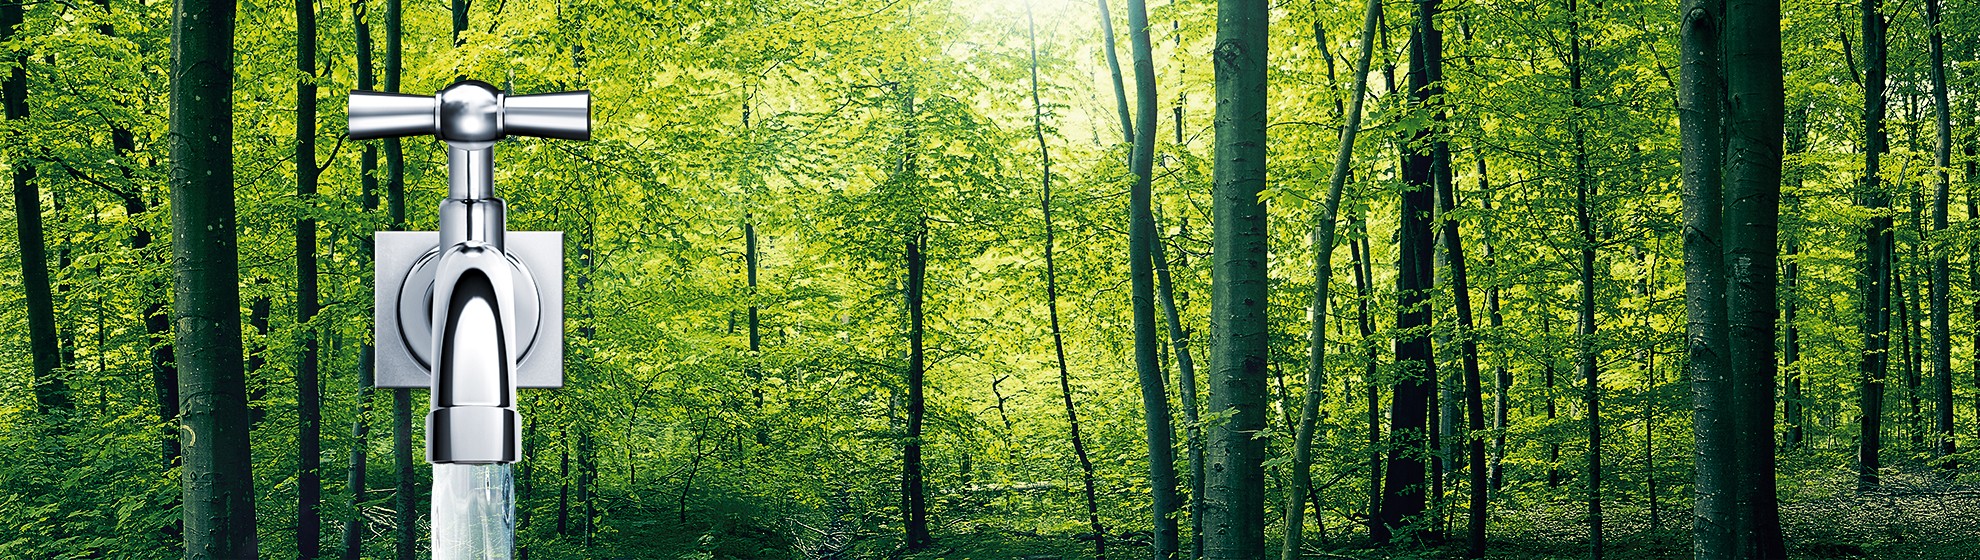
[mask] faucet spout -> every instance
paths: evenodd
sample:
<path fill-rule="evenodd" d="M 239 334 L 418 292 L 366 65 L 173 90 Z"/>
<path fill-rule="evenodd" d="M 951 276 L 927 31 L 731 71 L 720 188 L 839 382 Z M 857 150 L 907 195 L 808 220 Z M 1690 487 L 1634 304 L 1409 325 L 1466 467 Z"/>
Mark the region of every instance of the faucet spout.
<path fill-rule="evenodd" d="M 515 406 L 517 351 L 513 272 L 501 249 L 479 241 L 463 241 L 450 246 L 440 257 L 434 288 L 432 342 L 435 356 L 428 423 L 428 460 L 433 463 L 512 463 L 519 459 L 521 426 Z"/>

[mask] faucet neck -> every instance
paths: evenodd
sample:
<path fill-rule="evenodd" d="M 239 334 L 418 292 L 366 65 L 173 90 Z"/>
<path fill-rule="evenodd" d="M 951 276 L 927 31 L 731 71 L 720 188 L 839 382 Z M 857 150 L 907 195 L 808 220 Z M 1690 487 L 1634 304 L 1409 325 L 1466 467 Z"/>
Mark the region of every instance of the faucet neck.
<path fill-rule="evenodd" d="M 457 244 L 472 241 L 486 244 L 498 249 L 505 249 L 506 215 L 503 201 L 495 195 L 492 180 L 492 142 L 449 142 L 449 195 L 439 206 L 439 246 L 444 250 Z"/>
<path fill-rule="evenodd" d="M 492 177 L 493 172 L 492 151 L 493 142 L 464 142 L 454 141 L 449 143 L 448 156 L 449 198 L 470 200 L 495 198 Z"/>

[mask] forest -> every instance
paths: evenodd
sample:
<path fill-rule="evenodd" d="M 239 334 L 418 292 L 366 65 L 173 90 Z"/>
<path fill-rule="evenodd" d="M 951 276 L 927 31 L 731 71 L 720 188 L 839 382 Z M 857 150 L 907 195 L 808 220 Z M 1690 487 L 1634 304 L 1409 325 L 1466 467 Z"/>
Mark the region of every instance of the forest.
<path fill-rule="evenodd" d="M 563 231 L 563 388 L 521 390 L 521 459 L 514 464 L 515 559 L 1358 559 L 1427 558 L 1966 559 L 1980 544 L 1980 3 L 1938 0 L 683 0 L 349 0 L 0 0 L 0 171 L 12 180 L 0 224 L 0 559 L 433 558 L 425 390 L 379 386 L 374 360 L 374 234 L 435 229 L 448 182 L 448 145 L 434 138 L 352 140 L 346 123 L 349 91 L 432 93 L 469 78 L 518 94 L 589 90 L 591 141 L 505 140 L 493 149 L 509 230 Z"/>

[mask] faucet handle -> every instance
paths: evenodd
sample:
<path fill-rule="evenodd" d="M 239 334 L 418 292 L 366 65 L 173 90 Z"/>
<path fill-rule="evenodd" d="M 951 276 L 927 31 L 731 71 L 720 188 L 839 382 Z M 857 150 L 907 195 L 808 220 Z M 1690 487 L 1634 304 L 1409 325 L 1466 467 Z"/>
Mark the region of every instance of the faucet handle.
<path fill-rule="evenodd" d="M 350 139 L 358 140 L 423 135 L 433 135 L 448 141 L 484 142 L 498 140 L 506 136 L 528 136 L 574 140 L 590 140 L 590 92 L 585 90 L 531 95 L 506 95 L 487 83 L 469 80 L 456 83 L 433 96 L 357 91 L 350 92 L 348 113 Z"/>
<path fill-rule="evenodd" d="M 588 90 L 567 92 L 503 96 L 503 127 L 505 134 L 571 140 L 590 140 L 590 94 Z"/>
<path fill-rule="evenodd" d="M 439 132 L 438 103 L 436 97 L 419 95 L 362 91 L 351 91 L 349 99 L 348 119 L 349 135 L 352 140 L 360 140 L 434 134 Z"/>

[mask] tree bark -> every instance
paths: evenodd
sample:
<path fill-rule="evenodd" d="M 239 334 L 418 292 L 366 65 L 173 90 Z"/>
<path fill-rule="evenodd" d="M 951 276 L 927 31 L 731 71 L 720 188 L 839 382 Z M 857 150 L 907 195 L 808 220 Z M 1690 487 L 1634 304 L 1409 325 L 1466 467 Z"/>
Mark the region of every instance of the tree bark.
<path fill-rule="evenodd" d="M 1687 307 L 1697 466 L 1694 514 L 1694 550 L 1697 558 L 1784 559 L 1775 494 L 1774 413 L 1778 224 L 1783 146 L 1783 91 L 1778 3 L 1773 0 L 1732 0 L 1723 4 L 1694 0 L 1685 6 L 1680 109 L 1685 188 Z"/>
<path fill-rule="evenodd" d="M 1887 142 L 1884 124 L 1886 105 L 1887 47 L 1885 33 L 1887 24 L 1880 13 L 1881 0 L 1861 0 L 1862 38 L 1866 68 L 1864 79 L 1865 97 L 1863 118 L 1865 139 L 1864 170 L 1859 198 L 1872 214 L 1864 230 L 1866 248 L 1863 272 L 1866 276 L 1862 301 L 1864 346 L 1859 365 L 1861 380 L 1858 462 L 1858 489 L 1867 490 L 1880 486 L 1884 382 L 1888 361 L 1890 316 L 1892 219 L 1883 211 L 1889 207 L 1888 195 L 1884 193 L 1879 174 L 1880 161 Z"/>
<path fill-rule="evenodd" d="M 1569 73 L 1571 103 L 1574 112 L 1569 124 L 1572 129 L 1576 188 L 1576 217 L 1579 240 L 1579 298 L 1577 330 L 1578 371 L 1584 382 L 1584 404 L 1587 421 L 1587 521 L 1589 529 L 1589 560 L 1601 560 L 1604 552 L 1604 520 L 1602 512 L 1602 440 L 1600 407 L 1599 352 L 1595 347 L 1596 323 L 1595 280 L 1596 248 L 1599 242 L 1594 227 L 1593 199 L 1597 188 L 1590 175 L 1586 142 L 1586 123 L 1580 119 L 1586 104 L 1584 85 L 1579 13 L 1577 0 L 1567 0 L 1569 16 Z"/>
<path fill-rule="evenodd" d="M 297 103 L 295 129 L 297 197 L 303 213 L 295 220 L 296 242 L 296 317 L 302 350 L 295 376 L 298 412 L 298 503 L 297 544 L 299 558 L 307 560 L 320 556 L 321 521 L 319 508 L 321 489 L 319 346 L 313 323 L 318 306 L 316 239 L 316 223 L 312 216 L 318 176 L 315 153 L 316 89 L 315 83 L 316 17 L 313 0 L 296 0 L 295 13 L 297 20 Z"/>
<path fill-rule="evenodd" d="M 1953 387 L 1951 374 L 1950 275 L 1948 254 L 1942 237 L 1948 226 L 1952 131 L 1945 58 L 1942 12 L 1940 0 L 1925 0 L 1929 31 L 1929 50 L 1936 125 L 1935 151 L 1936 184 L 1932 216 L 1932 241 L 1929 245 L 1932 255 L 1930 290 L 1932 368 L 1935 375 L 1935 455 L 1941 462 L 1940 466 L 1947 474 L 1956 473 L 1958 464 L 1951 457 L 1956 451 Z"/>
<path fill-rule="evenodd" d="M 1192 529 L 1192 559 L 1202 559 L 1203 509 L 1205 473 L 1203 440 L 1198 411 L 1198 394 L 1194 361 L 1189 350 L 1190 332 L 1181 325 L 1165 247 L 1158 214 L 1156 218 L 1156 239 L 1151 248 L 1157 281 L 1157 296 L 1162 306 L 1177 366 L 1180 402 L 1184 413 L 1185 438 L 1190 472 L 1190 498 L 1188 508 Z"/>
<path fill-rule="evenodd" d="M 173 313 L 175 343 L 180 369 L 184 493 L 182 510 L 186 555 L 189 560 L 248 558 L 258 556 L 240 326 L 232 147 L 232 55 L 235 7 L 232 1 L 183 0 L 174 4 L 169 118 L 175 282 Z"/>
<path fill-rule="evenodd" d="M 1398 209 L 1397 332 L 1402 333 L 1394 346 L 1398 372 L 1391 406 L 1389 450 L 1380 525 L 1373 539 L 1387 544 L 1398 539 L 1394 531 L 1414 522 L 1425 512 L 1425 483 L 1435 482 L 1426 479 L 1424 458 L 1436 452 L 1434 436 L 1430 423 L 1437 377 L 1429 330 L 1434 251 L 1431 218 L 1434 208 L 1434 154 L 1413 150 L 1405 155 L 1402 171 L 1404 187 Z M 1420 0 L 1417 7 L 1417 22 L 1410 39 L 1411 63 L 1408 78 L 1411 101 L 1420 106 L 1431 101 L 1430 59 L 1440 57 L 1441 36 L 1433 23 L 1437 0 Z M 1417 130 L 1406 145 L 1419 146 L 1431 140 L 1428 128 Z M 1401 538 L 1412 543 L 1430 535 L 1423 530 Z"/>
<path fill-rule="evenodd" d="M 351 494 L 351 515 L 344 521 L 341 560 L 358 560 L 362 557 L 365 522 L 363 510 L 367 495 L 367 470 L 371 400 L 375 379 L 374 348 L 367 338 L 360 346 L 359 365 L 358 409 L 352 421 L 351 433 L 352 439 L 346 485 Z M 357 90 L 371 91 L 375 86 L 368 4 L 365 0 L 357 0 L 351 4 L 355 43 Z M 367 214 L 377 210 L 379 201 L 377 194 L 379 188 L 377 150 L 373 143 L 364 143 L 360 162 L 361 204 Z M 371 262 L 372 248 L 361 239 L 363 262 Z"/>
<path fill-rule="evenodd" d="M 1292 463 L 1292 487 L 1287 491 L 1286 526 L 1281 552 L 1281 560 L 1299 560 L 1302 556 L 1305 504 L 1311 485 L 1312 444 L 1321 400 L 1325 390 L 1325 330 L 1328 313 L 1332 273 L 1332 258 L 1340 199 L 1351 168 L 1354 143 L 1359 131 L 1367 88 L 1367 77 L 1372 55 L 1379 0 L 1369 0 L 1360 37 L 1359 50 L 1349 106 L 1345 113 L 1326 196 L 1315 226 L 1314 241 L 1315 260 L 1314 297 L 1310 313 L 1312 322 L 1309 337 L 1309 360 L 1304 397 L 1294 443 Z"/>
<path fill-rule="evenodd" d="M 1059 317 L 1055 259 L 1055 234 L 1052 221 L 1051 158 L 1043 128 L 1043 111 L 1039 93 L 1038 62 L 1035 26 L 1030 6 L 1026 4 L 1027 30 L 1031 62 L 1031 93 L 1034 109 L 1034 133 L 1039 146 L 1041 165 L 1041 208 L 1043 215 L 1046 293 L 1061 393 L 1068 421 L 1071 443 L 1082 472 L 1083 492 L 1090 529 L 1094 532 L 1095 560 L 1106 560 L 1106 530 L 1099 516 L 1094 467 L 1085 447 L 1071 390 L 1062 329 Z"/>
<path fill-rule="evenodd" d="M 1784 446 L 1791 450 L 1800 448 L 1804 443 L 1806 427 L 1806 409 L 1803 388 L 1803 369 L 1800 365 L 1800 330 L 1798 326 L 1800 270 L 1799 263 L 1800 242 L 1798 235 L 1791 235 L 1783 241 L 1784 260 L 1782 285 L 1787 293 L 1782 295 L 1783 365 L 1786 369 L 1787 387 L 1783 402 L 1783 419 L 1788 425 Z M 1787 121 L 1788 131 L 1785 141 L 1786 153 L 1791 156 L 1805 152 L 1807 140 L 1807 108 L 1797 108 Z M 1787 211 L 1799 216 L 1800 208 L 1798 195 L 1803 181 L 1801 172 L 1788 178 L 1790 194 L 1785 194 Z"/>
<path fill-rule="evenodd" d="M 410 389 L 398 388 L 392 390 L 393 402 L 393 453 L 397 480 L 395 494 L 394 551 L 396 560 L 415 560 L 417 549 L 417 524 L 419 487 L 412 449 L 412 398 Z M 384 139 L 386 206 L 391 230 L 399 231 L 406 228 L 404 192 L 404 159 L 401 140 L 397 138 Z M 385 46 L 383 89 L 387 92 L 399 92 L 402 69 L 402 0 L 385 0 L 384 28 Z"/>
<path fill-rule="evenodd" d="M 1484 212 L 1481 222 L 1481 245 L 1485 269 L 1494 276 L 1485 288 L 1488 325 L 1495 336 L 1502 331 L 1504 324 L 1500 301 L 1500 284 L 1494 246 L 1493 224 L 1496 219 L 1493 209 L 1494 193 L 1489 185 L 1485 159 L 1481 152 L 1477 161 L 1478 180 L 1482 196 L 1481 206 Z M 1497 492 L 1503 487 L 1503 461 L 1507 453 L 1506 434 L 1510 408 L 1510 391 L 1513 381 L 1503 350 L 1493 367 L 1494 375 L 1493 383 L 1494 407 L 1492 419 L 1493 441 L 1488 475 L 1490 491 Z"/>
<path fill-rule="evenodd" d="M 909 550 L 925 549 L 932 545 L 925 497 L 921 439 L 923 434 L 925 367 L 923 340 L 923 306 L 926 266 L 924 254 L 926 243 L 925 221 L 908 236 L 905 244 L 907 277 L 906 299 L 909 319 L 909 355 L 907 372 L 908 396 L 908 431 L 903 453 L 903 481 L 906 546 Z"/>
<path fill-rule="evenodd" d="M 1208 413 L 1229 418 L 1213 427 L 1205 454 L 1209 472 L 1205 502 L 1205 557 L 1214 560 L 1255 560 L 1265 555 L 1262 489 L 1264 441 L 1255 436 L 1265 426 L 1267 369 L 1266 259 L 1267 253 L 1266 206 L 1258 199 L 1266 180 L 1267 56 L 1268 3 L 1260 0 L 1219 0 L 1214 55 L 1216 103 L 1213 187 L 1212 328 L 1217 334 L 1211 340 L 1211 396 Z"/>
<path fill-rule="evenodd" d="M 33 370 L 31 380 L 37 411 L 44 413 L 72 409 L 73 403 L 63 372 L 64 366 L 55 318 L 53 292 L 46 254 L 46 242 L 42 230 L 42 207 L 34 160 L 20 155 L 11 161 L 14 203 L 28 320 L 30 351 Z M 25 50 L 16 59 L 4 85 L 5 116 L 8 121 L 25 121 L 29 116 L 25 67 L 29 61 Z M 0 40 L 11 39 L 24 24 L 23 2 L 18 1 L 0 2 Z"/>
<path fill-rule="evenodd" d="M 1174 559 L 1178 550 L 1177 499 L 1173 439 L 1173 422 L 1161 365 L 1154 296 L 1155 277 L 1152 250 L 1156 240 L 1152 208 L 1152 175 L 1157 98 L 1146 10 L 1143 0 L 1127 0 L 1130 43 L 1136 87 L 1136 108 L 1129 168 L 1135 177 L 1130 197 L 1129 242 L 1131 298 L 1136 369 L 1142 394 L 1152 502 L 1152 556 L 1157 559 Z"/>
<path fill-rule="evenodd" d="M 1098 0 L 1099 16 L 1103 38 L 1103 52 L 1109 71 L 1117 108 L 1118 118 L 1122 127 L 1123 143 L 1133 144 L 1136 137 L 1125 90 L 1123 74 L 1118 60 L 1115 35 L 1112 24 L 1110 10 L 1107 0 Z"/>
<path fill-rule="evenodd" d="M 1370 308 L 1372 275 L 1372 267 L 1369 261 L 1371 252 L 1364 220 L 1358 211 L 1350 215 L 1349 223 L 1354 239 L 1350 246 L 1353 260 L 1357 299 L 1357 328 L 1361 337 L 1366 424 L 1367 462 L 1367 528 L 1370 535 L 1376 535 L 1381 526 L 1382 482 L 1382 433 L 1380 426 L 1382 412 L 1380 404 L 1378 352 L 1373 342 L 1375 330 Z"/>

